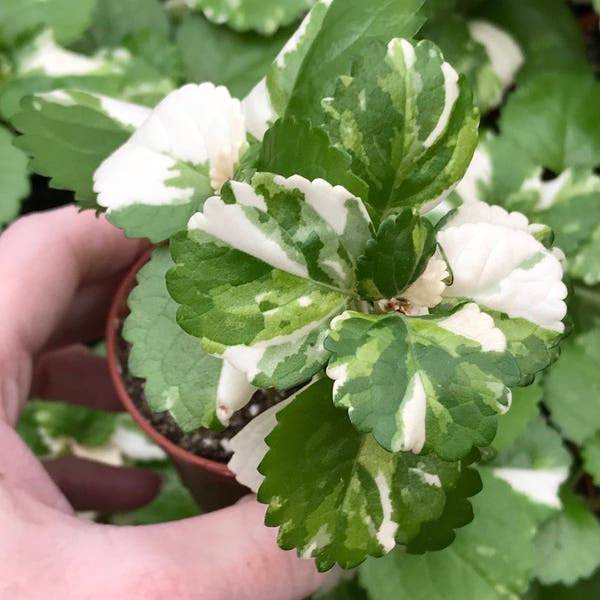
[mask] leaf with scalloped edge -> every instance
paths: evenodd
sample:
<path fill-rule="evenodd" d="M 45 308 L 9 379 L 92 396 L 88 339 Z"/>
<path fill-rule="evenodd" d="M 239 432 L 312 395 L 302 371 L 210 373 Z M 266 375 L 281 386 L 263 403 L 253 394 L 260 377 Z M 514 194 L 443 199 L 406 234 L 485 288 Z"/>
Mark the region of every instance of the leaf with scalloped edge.
<path fill-rule="evenodd" d="M 536 522 L 535 511 L 526 499 L 514 493 L 508 485 L 485 472 L 483 476 L 483 491 L 472 499 L 475 516 L 473 522 L 457 532 L 456 540 L 448 547 L 440 551 L 418 555 L 408 554 L 398 548 L 387 556 L 377 560 L 369 559 L 359 569 L 359 580 L 371 598 L 410 598 L 414 600 L 447 600 L 451 598 L 486 600 L 507 600 L 517 598 L 526 591 L 529 584 L 529 575 L 534 562 L 533 536 Z"/>
<path fill-rule="evenodd" d="M 297 548 L 300 555 L 315 558 L 319 570 L 327 570 L 337 563 L 346 568 L 354 567 L 369 555 L 380 556 L 393 549 L 396 543 L 405 543 L 417 535 L 422 524 L 441 516 L 448 491 L 454 488 L 460 475 L 460 463 L 443 461 L 433 455 L 419 456 L 409 453 L 391 454 L 382 449 L 370 436 L 358 433 L 349 422 L 346 414 L 331 405 L 331 382 L 323 378 L 297 396 L 295 400 L 278 414 L 278 425 L 266 439 L 270 449 L 258 468 L 266 476 L 258 495 L 260 501 L 269 504 L 265 524 L 279 527 L 279 543 L 283 549 Z M 323 453 L 323 444 L 326 439 L 328 450 Z"/>
<path fill-rule="evenodd" d="M 244 120 L 239 101 L 231 97 L 225 88 L 205 83 L 200 85 L 189 84 L 173 92 L 158 104 L 130 138 L 103 162 L 94 174 L 94 189 L 98 194 L 98 205 L 107 208 L 107 219 L 133 237 L 148 237 L 154 242 L 159 242 L 184 229 L 190 217 L 203 207 L 204 201 L 233 176 L 234 168 L 246 144 Z M 195 135 L 190 137 L 189 131 L 194 131 Z"/>
<path fill-rule="evenodd" d="M 16 144 L 32 157 L 32 169 L 36 172 L 51 178 L 51 187 L 73 190 L 80 205 L 85 208 L 97 208 L 96 195 L 93 190 L 93 174 L 103 160 L 127 140 L 134 127 L 140 124 L 149 114 L 149 108 L 118 101 L 104 96 L 79 91 L 63 90 L 37 95 L 23 103 L 23 111 L 12 118 L 12 123 L 22 134 L 17 140 Z"/>
<path fill-rule="evenodd" d="M 226 24 L 234 30 L 243 31 L 253 30 L 267 36 L 272 35 L 282 26 L 290 24 L 311 8 L 316 0 L 244 0 L 240 2 L 231 2 L 227 0 L 188 0 L 188 4 L 193 8 L 201 10 L 207 19 L 217 24 Z"/>
<path fill-rule="evenodd" d="M 129 296 L 128 305 L 131 311 L 124 324 L 122 336 L 130 345 L 129 366 L 130 374 L 145 380 L 144 388 L 146 400 L 154 412 L 169 412 L 184 432 L 190 432 L 202 427 L 221 429 L 233 412 L 249 401 L 255 390 L 242 375 L 235 377 L 235 373 L 221 360 L 209 355 L 202 350 L 198 339 L 184 332 L 176 322 L 177 305 L 168 294 L 164 276 L 173 265 L 168 248 L 163 247 L 155 250 L 150 261 L 137 274 L 138 283 Z"/>
<path fill-rule="evenodd" d="M 333 141 L 350 153 L 353 159 L 353 171 L 369 184 L 370 192 L 367 204 L 381 219 L 402 207 L 411 206 L 425 211 L 432 208 L 448 195 L 467 169 L 477 142 L 478 112 L 473 106 L 468 83 L 445 61 L 439 49 L 430 41 L 423 41 L 414 46 L 407 40 L 393 39 L 386 48 L 385 44 L 372 45 L 355 63 L 350 76 L 341 79 L 332 97 L 324 102 L 326 126 Z"/>
<path fill-rule="evenodd" d="M 472 446 L 486 446 L 492 441 L 496 428 L 496 416 L 507 411 L 510 406 L 510 391 L 507 386 L 514 385 L 519 381 L 519 370 L 513 358 L 505 352 L 506 342 L 502 333 L 494 327 L 493 320 L 472 303 L 460 307 L 451 315 L 440 318 L 422 317 L 406 317 L 396 314 L 384 316 L 347 312 L 333 321 L 331 333 L 324 345 L 332 354 L 326 373 L 335 381 L 333 403 L 348 410 L 353 425 L 362 432 L 372 432 L 376 440 L 389 451 L 411 451 L 415 453 L 432 449 L 440 456 L 448 460 L 461 459 L 471 451 Z"/>
<path fill-rule="evenodd" d="M 0 125 L 0 228 L 8 223 L 18 215 L 21 201 L 29 194 L 30 187 L 29 180 L 28 162 L 26 154 L 13 145 L 15 136 L 8 130 Z"/>
<path fill-rule="evenodd" d="M 545 403 L 550 410 L 552 419 L 560 429 L 566 438 L 578 444 L 583 444 L 586 440 L 600 431 L 600 381 L 598 377 L 598 364 L 600 364 L 600 329 L 594 329 L 578 336 L 563 346 L 561 358 L 548 373 L 544 379 Z"/>
<path fill-rule="evenodd" d="M 256 167 L 258 171 L 274 173 L 286 177 L 300 175 L 309 180 L 322 179 L 333 185 L 340 185 L 361 199 L 367 198 L 368 190 L 366 184 L 351 172 L 351 157 L 342 150 L 333 146 L 324 130 L 311 126 L 310 122 L 293 119 L 280 119 L 267 131 L 261 144 L 260 153 Z"/>
<path fill-rule="evenodd" d="M 262 137 L 269 124 L 281 116 L 309 119 L 316 125 L 322 120 L 321 100 L 331 95 L 335 88 L 336 79 L 347 71 L 351 58 L 361 53 L 374 40 L 386 42 L 396 36 L 412 37 L 422 23 L 422 17 L 417 14 L 424 0 L 405 0 L 400 4 L 395 0 L 372 0 L 366 3 L 361 0 L 319 0 L 294 34 L 283 48 L 263 80 L 253 89 L 247 100 L 257 108 L 250 115 L 248 129 L 257 137 Z"/>
<path fill-rule="evenodd" d="M 364 253 L 358 260 L 356 269 L 357 289 L 362 299 L 375 300 L 397 297 L 424 273 L 430 258 L 436 250 L 435 231 L 430 222 L 410 209 L 404 209 L 397 214 L 390 216 L 381 223 L 374 238 L 368 241 Z"/>
<path fill-rule="evenodd" d="M 334 187 L 323 180 L 309 181 L 299 176 L 288 178 L 271 174 L 257 173 L 250 184 L 232 181 L 225 186 L 220 197 L 212 197 L 206 203 L 203 211 L 190 219 L 188 235 L 175 240 L 172 246 L 176 267 L 168 276 L 170 293 L 180 305 L 177 321 L 186 331 L 202 339 L 204 348 L 211 353 L 223 356 L 259 387 L 289 388 L 306 381 L 325 364 L 329 355 L 322 347 L 331 319 L 343 311 L 352 299 L 355 264 L 372 233 L 371 223 L 361 201 L 341 187 Z"/>

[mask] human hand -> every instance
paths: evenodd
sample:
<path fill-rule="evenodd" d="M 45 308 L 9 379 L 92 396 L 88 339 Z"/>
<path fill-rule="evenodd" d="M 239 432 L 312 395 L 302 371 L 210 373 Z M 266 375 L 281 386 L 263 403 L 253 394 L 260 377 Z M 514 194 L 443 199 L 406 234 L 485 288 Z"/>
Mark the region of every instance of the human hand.
<path fill-rule="evenodd" d="M 118 510 L 140 505 L 155 494 L 158 483 L 153 474 L 138 469 L 119 469 L 71 458 L 55 461 L 43 467 L 13 430 L 24 403 L 31 396 L 86 404 L 95 408 L 118 410 L 118 401 L 110 383 L 105 361 L 80 345 L 101 335 L 110 301 L 123 274 L 145 248 L 145 242 L 128 240 L 102 218 L 97 219 L 91 212 L 80 214 L 72 207 L 22 218 L 0 236 L 1 320 L 0 333 L 0 598 L 124 599 L 285 600 L 301 599 L 315 590 L 322 581 L 312 561 L 303 561 L 277 547 L 274 530 L 263 526 L 264 508 L 253 499 L 201 517 L 166 524 L 138 527 L 118 527 L 81 521 L 73 510 Z"/>

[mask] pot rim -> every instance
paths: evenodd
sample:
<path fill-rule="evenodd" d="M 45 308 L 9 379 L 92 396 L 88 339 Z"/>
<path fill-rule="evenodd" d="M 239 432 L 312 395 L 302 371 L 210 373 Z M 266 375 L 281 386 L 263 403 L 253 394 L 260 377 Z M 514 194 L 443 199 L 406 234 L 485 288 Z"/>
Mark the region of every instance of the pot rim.
<path fill-rule="evenodd" d="M 126 389 L 121 376 L 121 369 L 116 349 L 117 337 L 121 328 L 123 310 L 127 308 L 127 299 L 130 293 L 137 284 L 136 278 L 139 271 L 150 259 L 155 248 L 151 248 L 143 253 L 133 265 L 119 286 L 110 308 L 105 333 L 108 368 L 113 385 L 122 404 L 137 424 L 151 439 L 171 456 L 181 461 L 192 464 L 202 469 L 229 479 L 235 479 L 235 475 L 226 464 L 198 456 L 181 448 L 158 432 L 144 417 L 138 410 Z"/>

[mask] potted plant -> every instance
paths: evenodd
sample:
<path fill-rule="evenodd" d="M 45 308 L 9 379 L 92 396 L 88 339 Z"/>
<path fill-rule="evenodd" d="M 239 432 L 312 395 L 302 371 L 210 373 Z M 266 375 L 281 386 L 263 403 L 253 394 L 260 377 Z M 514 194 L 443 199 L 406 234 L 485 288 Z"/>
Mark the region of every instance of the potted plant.
<path fill-rule="evenodd" d="M 107 143 L 97 152 L 94 182 L 85 184 L 100 209 L 129 235 L 164 242 L 140 270 L 122 332 L 131 376 L 145 379 L 144 397 L 154 411 L 169 413 L 183 431 L 225 428 L 260 388 L 289 395 L 254 418 L 224 446 L 234 453 L 228 465 L 268 505 L 267 524 L 280 527 L 280 544 L 316 561 L 322 571 L 337 563 L 350 569 L 370 556 L 380 557 L 401 545 L 414 554 L 445 547 L 472 516 L 468 499 L 479 491 L 481 482 L 473 469 L 511 405 L 511 389 L 527 385 L 556 358 L 566 312 L 562 254 L 553 248 L 550 228 L 467 194 L 481 189 L 481 170 L 472 169 L 458 196 L 451 193 L 466 173 L 477 143 L 478 114 L 465 76 L 459 77 L 433 42 L 412 40 L 420 25 L 419 2 L 353 4 L 318 1 L 262 81 L 241 102 L 213 84 L 189 85 L 170 93 L 153 111 L 83 92 L 59 91 L 36 97 L 29 113 L 61 115 L 81 113 L 81 129 L 94 118 Z M 496 478 L 481 473 L 485 484 L 502 493 L 499 479 L 537 499 L 546 509 L 557 506 L 559 488 L 569 473 L 562 454 L 533 486 L 522 478 L 525 467 L 507 453 L 488 458 Z M 133 275 L 125 283 L 112 315 L 132 287 Z M 27 134 L 26 112 L 14 121 Z"/>

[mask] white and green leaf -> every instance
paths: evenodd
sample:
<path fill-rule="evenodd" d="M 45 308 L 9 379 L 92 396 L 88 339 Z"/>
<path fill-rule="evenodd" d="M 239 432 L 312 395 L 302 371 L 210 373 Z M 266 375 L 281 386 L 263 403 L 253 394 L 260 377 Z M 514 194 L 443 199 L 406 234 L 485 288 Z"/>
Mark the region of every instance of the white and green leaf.
<path fill-rule="evenodd" d="M 208 83 L 199 85 L 189 84 L 170 94 L 154 109 L 148 118 L 135 132 L 129 140 L 104 161 L 94 175 L 94 188 L 98 195 L 98 204 L 106 208 L 109 220 L 132 236 L 149 238 L 156 242 L 163 240 L 182 230 L 192 214 L 201 209 L 206 199 L 226 181 L 233 177 L 234 168 L 246 143 L 244 120 L 239 101 L 232 99 L 226 89 Z"/>
<path fill-rule="evenodd" d="M 226 24 L 233 29 L 240 31 L 253 30 L 268 36 L 274 34 L 279 27 L 290 24 L 311 8 L 316 0 L 245 0 L 241 2 L 230 2 L 226 0 L 185 0 L 189 6 L 201 10 L 207 19 L 217 24 Z"/>
<path fill-rule="evenodd" d="M 348 409 L 352 424 L 362 432 L 370 432 L 383 447 L 391 452 L 432 450 L 447 460 L 461 459 L 471 451 L 472 446 L 485 446 L 491 442 L 496 430 L 496 416 L 510 409 L 511 395 L 508 386 L 517 384 L 520 376 L 518 365 L 506 351 L 506 337 L 494 324 L 493 319 L 472 303 L 460 307 L 451 315 L 441 318 L 406 317 L 396 314 L 384 316 L 347 312 L 333 322 L 332 331 L 324 346 L 333 354 L 326 372 L 335 382 L 333 395 L 336 406 Z"/>
<path fill-rule="evenodd" d="M 464 174 L 470 162 L 477 140 L 478 113 L 473 106 L 468 84 L 444 59 L 439 49 L 430 41 L 423 41 L 414 46 L 405 39 L 394 39 L 387 45 L 373 45 L 355 62 L 351 76 L 342 78 L 331 98 L 325 101 L 326 125 L 332 139 L 353 157 L 353 171 L 370 185 L 368 206 L 381 218 L 405 206 L 419 208 L 423 211 L 432 209 L 449 194 Z M 372 117 L 385 114 L 386 119 Z"/>
<path fill-rule="evenodd" d="M 565 298 L 568 292 L 562 281 L 563 269 L 558 258 L 531 235 L 531 227 L 526 218 L 518 213 L 509 213 L 498 207 L 491 207 L 482 203 L 470 203 L 461 207 L 439 232 L 437 238 L 453 274 L 453 280 L 443 293 L 445 297 L 468 298 L 490 309 L 504 313 L 512 318 L 523 318 L 545 329 L 560 333 L 564 331 L 562 320 L 566 313 Z"/>
<path fill-rule="evenodd" d="M 362 52 L 372 42 L 377 40 L 386 43 L 395 36 L 404 36 L 409 38 L 415 34 L 422 22 L 422 18 L 417 15 L 423 0 L 406 0 L 400 5 L 394 0 L 375 0 L 366 4 L 360 0 L 319 0 L 275 60 L 265 79 L 256 86 L 247 99 L 254 109 L 249 115 L 248 130 L 257 137 L 261 138 L 270 123 L 282 116 L 310 119 L 315 125 L 322 121 L 321 100 L 331 95 L 334 91 L 337 78 L 348 70 L 351 58 Z"/>
<path fill-rule="evenodd" d="M 100 95 L 80 91 L 60 90 L 35 96 L 24 103 L 22 112 L 12 117 L 12 123 L 22 134 L 16 142 L 32 159 L 32 167 L 34 171 L 51 178 L 51 185 L 56 188 L 73 190 L 80 206 L 96 208 L 96 195 L 93 190 L 93 174 L 105 158 L 118 148 L 147 117 L 151 111 L 143 106 L 126 103 Z"/>
<path fill-rule="evenodd" d="M 361 434 L 352 427 L 343 411 L 336 410 L 331 403 L 331 382 L 322 378 L 306 390 L 277 415 L 278 425 L 266 439 L 269 451 L 258 469 L 267 476 L 259 491 L 259 501 L 269 504 L 266 520 L 267 525 L 279 527 L 279 543 L 285 549 L 296 548 L 303 558 L 314 557 L 320 570 L 327 570 L 337 563 L 346 568 L 354 567 L 369 555 L 380 556 L 392 550 L 397 543 L 406 543 L 417 535 L 422 524 L 435 520 L 443 513 L 447 493 L 456 486 L 461 474 L 461 463 L 443 461 L 433 455 L 419 457 L 411 453 L 387 453 L 369 435 Z M 323 441 L 327 439 L 328 451 L 323 453 Z"/>

